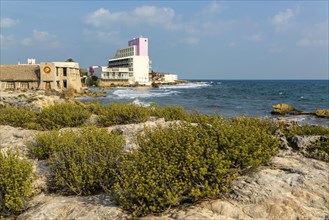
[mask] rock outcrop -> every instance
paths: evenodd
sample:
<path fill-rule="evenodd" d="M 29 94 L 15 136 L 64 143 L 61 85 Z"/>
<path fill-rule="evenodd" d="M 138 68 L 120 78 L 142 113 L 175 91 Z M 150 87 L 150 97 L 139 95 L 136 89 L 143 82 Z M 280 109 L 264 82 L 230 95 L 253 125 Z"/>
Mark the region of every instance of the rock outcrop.
<path fill-rule="evenodd" d="M 329 118 L 329 109 L 320 109 L 316 110 L 314 114 L 318 117 Z"/>
<path fill-rule="evenodd" d="M 232 183 L 232 193 L 226 195 L 221 199 L 202 201 L 198 204 L 177 208 L 172 208 L 157 216 L 150 215 L 142 219 L 329 219 L 329 182 L 329 163 L 304 157 L 299 151 L 294 152 L 288 147 L 270 160 L 272 165 L 259 168 L 251 174 L 239 177 Z M 28 203 L 28 209 L 17 218 L 20 219 L 99 219 L 129 219 L 129 214 L 117 206 L 112 198 L 104 193 L 92 196 L 67 196 L 50 193 L 46 183 L 50 175 L 48 162 L 32 160 L 37 177 L 34 183 L 35 189 L 35 195 Z M 22 156 L 26 157 L 27 148 L 25 144 L 26 140 L 30 139 L 35 131 L 7 126 L 0 126 L 1 150 L 5 150 L 9 147 L 17 147 L 22 151 Z M 158 123 L 166 123 L 160 120 L 145 124 L 113 126 L 108 128 L 109 132 L 119 129 L 128 140 L 127 150 L 133 148 L 133 140 L 138 132 L 146 126 L 154 126 Z M 305 139 L 296 138 L 296 143 L 301 149 L 310 142 Z"/>
<path fill-rule="evenodd" d="M 271 114 L 276 115 L 283 115 L 281 116 L 288 115 L 311 115 L 322 118 L 329 118 L 329 109 L 319 109 L 314 112 L 304 112 L 296 109 L 290 105 L 282 103 L 271 106 L 273 107 L 272 108 Z"/>
<path fill-rule="evenodd" d="M 293 115 L 298 115 L 302 113 L 302 111 L 298 110 L 291 106 L 287 104 L 281 103 L 282 104 L 277 104 L 272 106 L 273 110 L 272 110 L 271 114 L 282 115 L 290 114 Z"/>
<path fill-rule="evenodd" d="M 53 105 L 67 101 L 63 99 L 58 95 L 54 94 L 48 94 L 47 95 L 45 91 L 39 90 L 41 91 L 24 91 L 26 92 L 18 91 L 1 91 L 0 104 L 0 106 L 9 105 L 19 107 L 29 108 L 36 111 L 40 111 L 44 108 Z"/>

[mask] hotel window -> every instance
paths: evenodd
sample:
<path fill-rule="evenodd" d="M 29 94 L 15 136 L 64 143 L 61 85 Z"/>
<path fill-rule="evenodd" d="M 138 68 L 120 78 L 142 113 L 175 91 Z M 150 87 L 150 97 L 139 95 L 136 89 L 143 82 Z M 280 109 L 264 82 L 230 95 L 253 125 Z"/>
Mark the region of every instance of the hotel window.
<path fill-rule="evenodd" d="M 6 88 L 9 89 L 15 89 L 15 83 L 13 82 L 7 82 L 6 84 Z"/>
<path fill-rule="evenodd" d="M 63 76 L 67 76 L 67 68 L 63 68 Z"/>
<path fill-rule="evenodd" d="M 67 88 L 67 81 L 65 80 L 63 80 L 63 87 L 66 88 Z"/>

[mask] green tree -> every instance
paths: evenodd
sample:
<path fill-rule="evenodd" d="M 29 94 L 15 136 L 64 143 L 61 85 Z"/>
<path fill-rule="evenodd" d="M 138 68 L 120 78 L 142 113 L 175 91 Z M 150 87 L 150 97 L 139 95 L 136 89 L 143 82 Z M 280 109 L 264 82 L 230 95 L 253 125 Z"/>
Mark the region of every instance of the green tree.
<path fill-rule="evenodd" d="M 69 58 L 65 61 L 68 62 L 76 62 L 71 58 Z"/>

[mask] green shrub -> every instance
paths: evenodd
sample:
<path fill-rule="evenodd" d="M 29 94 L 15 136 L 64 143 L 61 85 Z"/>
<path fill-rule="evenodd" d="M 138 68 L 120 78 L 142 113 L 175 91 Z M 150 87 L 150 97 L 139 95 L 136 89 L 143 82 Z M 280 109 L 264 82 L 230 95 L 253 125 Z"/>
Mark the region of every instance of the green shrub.
<path fill-rule="evenodd" d="M 31 163 L 24 159 L 19 159 L 18 155 L 12 152 L 13 151 L 8 151 L 7 156 L 0 152 L 0 216 L 4 216 L 12 214 L 15 212 L 23 210 L 25 207 L 25 198 L 32 194 L 32 182 L 33 178 L 32 165 Z"/>
<path fill-rule="evenodd" d="M 19 108 L 11 106 L 6 106 L 4 107 L 0 107 L 0 124 L 4 125 L 8 125 L 16 127 L 28 127 L 28 124 L 36 121 L 37 114 L 33 111 L 28 109 L 23 108 Z"/>
<path fill-rule="evenodd" d="M 150 107 L 152 111 L 152 116 L 163 118 L 167 121 L 178 120 L 188 120 L 189 118 L 189 113 L 185 111 L 183 107 L 179 106 L 169 106 L 161 107 L 157 105 L 154 104 L 150 106 Z"/>
<path fill-rule="evenodd" d="M 289 126 L 289 127 L 282 125 L 284 126 L 281 126 L 286 137 L 289 139 L 295 135 L 321 135 L 329 137 L 329 127 L 310 125 L 301 125 L 303 126 L 297 125 Z"/>
<path fill-rule="evenodd" d="M 60 104 L 48 107 L 43 109 L 38 118 L 38 123 L 45 129 L 49 130 L 54 129 L 58 129 L 66 127 L 77 127 L 83 125 L 86 120 L 91 114 L 89 111 L 82 106 L 75 103 L 62 103 L 64 104 Z"/>
<path fill-rule="evenodd" d="M 159 212 L 170 206 L 174 206 L 186 201 L 194 201 L 208 197 L 216 197 L 222 192 L 226 192 L 231 181 L 243 171 L 257 167 L 262 164 L 268 163 L 270 157 L 278 153 L 279 141 L 271 135 L 272 127 L 259 119 L 239 118 L 232 120 L 226 120 L 220 117 L 215 117 L 195 115 L 194 119 L 199 122 L 197 124 L 183 123 L 165 128 L 159 127 L 151 130 L 147 129 L 144 134 L 137 137 L 140 148 L 131 153 L 126 153 L 118 167 L 117 181 L 114 187 L 113 194 L 123 208 L 129 210 L 136 216 L 146 215 L 151 212 Z"/>
<path fill-rule="evenodd" d="M 55 130 L 51 131 L 46 131 L 37 133 L 34 137 L 34 141 L 32 141 L 27 145 L 33 155 L 37 158 L 42 160 L 43 159 L 48 159 L 52 155 L 56 148 L 56 144 L 58 144 L 59 140 L 59 132 Z"/>
<path fill-rule="evenodd" d="M 240 169 L 242 173 L 247 169 L 259 167 L 262 164 L 267 164 L 270 158 L 278 152 L 279 146 L 279 140 L 273 136 L 274 131 L 276 130 L 276 126 L 269 121 L 261 119 L 245 117 L 238 117 L 231 120 L 230 124 L 225 129 L 221 129 L 217 134 L 219 139 L 219 144 L 224 153 L 225 151 L 226 158 L 233 162 L 233 167 Z M 213 125 L 216 131 L 216 127 L 220 127 L 220 125 Z"/>
<path fill-rule="evenodd" d="M 93 114 L 100 115 L 102 115 L 106 113 L 107 109 L 107 107 L 103 104 L 99 103 L 101 102 L 95 101 L 90 101 L 92 102 L 87 102 L 85 103 L 86 107 L 87 110 Z"/>
<path fill-rule="evenodd" d="M 61 134 L 54 144 L 55 151 L 50 157 L 50 161 L 51 167 L 55 174 L 56 181 L 59 186 L 72 192 L 79 195 L 83 195 L 90 194 L 102 188 L 106 188 L 110 187 L 114 180 L 113 178 L 118 158 L 122 151 L 124 146 L 124 140 L 122 136 L 108 133 L 107 129 L 102 129 L 94 127 L 85 127 L 75 131 L 71 130 L 61 133 Z M 52 139 L 51 135 L 47 140 Z"/>
<path fill-rule="evenodd" d="M 110 103 L 106 111 L 101 115 L 98 122 L 104 126 L 108 126 L 122 124 L 138 123 L 145 122 L 150 116 L 150 112 L 149 108 L 142 106 L 136 105 L 136 104 L 114 103 Z"/>
<path fill-rule="evenodd" d="M 325 138 L 323 138 L 317 142 L 313 144 L 307 148 L 308 155 L 313 158 L 327 162 L 329 162 L 329 137 Z"/>
<path fill-rule="evenodd" d="M 216 146 L 210 139 L 202 138 L 198 128 L 187 124 L 182 125 L 177 125 L 166 128 L 159 127 L 152 130 L 146 130 L 145 135 L 138 138 L 140 148 L 131 154 L 127 154 L 119 165 L 117 177 L 117 181 L 114 187 L 114 195 L 122 207 L 130 211 L 135 215 L 144 215 L 151 212 L 159 212 L 170 206 L 178 205 L 183 201 L 193 201 L 206 196 L 213 196 L 218 195 L 221 191 L 220 186 L 224 185 L 229 180 L 226 176 L 229 165 L 228 161 L 223 160 L 223 155 L 221 155 Z"/>

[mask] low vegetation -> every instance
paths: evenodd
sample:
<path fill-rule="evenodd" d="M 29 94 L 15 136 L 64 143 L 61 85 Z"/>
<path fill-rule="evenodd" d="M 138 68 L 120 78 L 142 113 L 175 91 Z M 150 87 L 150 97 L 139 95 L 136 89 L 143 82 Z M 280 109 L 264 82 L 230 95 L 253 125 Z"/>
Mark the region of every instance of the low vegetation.
<path fill-rule="evenodd" d="M 149 107 L 137 105 L 132 103 L 131 104 L 119 103 L 111 103 L 107 106 L 106 106 L 98 102 L 76 103 L 65 103 L 59 104 L 45 108 L 39 113 L 32 111 L 34 110 L 20 108 L 9 106 L 0 107 L 0 124 L 39 130 L 50 130 L 59 129 L 67 127 L 80 127 L 84 126 L 87 119 L 93 114 L 98 115 L 98 125 L 104 127 L 121 124 L 141 123 L 146 121 L 151 117 L 163 118 L 168 121 L 173 120 L 189 120 L 189 113 L 185 111 L 183 107 L 175 106 L 171 106 L 161 107 L 157 105 L 153 105 Z"/>
<path fill-rule="evenodd" d="M 308 136 L 315 135 L 321 136 L 321 138 L 316 142 L 307 147 L 306 150 L 307 153 L 306 156 L 320 160 L 324 161 L 329 162 L 329 127 L 319 126 L 305 125 L 301 126 L 295 125 L 294 126 L 290 126 L 286 127 L 283 128 L 284 133 L 287 138 L 288 141 L 291 142 L 293 136 L 298 135 Z"/>
<path fill-rule="evenodd" d="M 32 164 L 25 159 L 20 159 L 16 153 L 10 150 L 6 154 L 0 151 L 0 216 L 7 216 L 16 213 L 25 209 L 25 202 L 27 197 L 31 195 L 32 191 L 32 181 L 33 179 Z"/>
<path fill-rule="evenodd" d="M 187 112 L 186 112 L 184 108 L 180 106 L 168 106 L 160 107 L 160 106 L 156 104 L 152 104 L 150 107 L 151 114 L 156 117 L 163 118 L 167 121 L 178 120 L 187 120 L 190 118 L 190 114 Z"/>
<path fill-rule="evenodd" d="M 210 124 L 207 118 L 199 117 L 199 124 L 183 123 L 172 125 L 167 128 L 158 127 L 151 130 L 147 128 L 146 133 L 138 137 L 139 148 L 132 153 L 125 154 L 119 166 L 115 186 L 113 191 L 115 197 L 123 208 L 132 212 L 134 216 L 139 216 L 154 212 L 159 212 L 171 206 L 176 206 L 185 202 L 193 202 L 205 198 L 218 197 L 222 192 L 227 192 L 229 185 L 234 178 L 247 170 L 255 168 L 262 164 L 267 164 L 270 158 L 278 152 L 279 141 L 272 136 L 270 130 L 263 130 L 261 126 L 251 124 L 251 118 L 240 118 L 233 120 L 226 120 L 219 117 L 213 118 Z M 260 120 L 253 120 L 261 123 Z"/>
<path fill-rule="evenodd" d="M 149 108 L 142 106 L 134 104 L 114 103 L 110 103 L 107 109 L 103 113 L 100 117 L 99 121 L 103 126 L 107 126 L 119 124 L 123 124 L 138 123 L 144 122 L 151 116 Z"/>
<path fill-rule="evenodd" d="M 83 125 L 86 120 L 91 114 L 90 112 L 81 105 L 80 105 L 73 103 L 62 103 L 64 104 L 60 104 L 44 108 L 38 116 L 37 121 L 43 128 L 47 130 L 64 128 L 65 127 L 78 127 L 82 125 Z"/>
<path fill-rule="evenodd" d="M 29 109 L 13 107 L 14 106 L 6 106 L 4 107 L 0 107 L 0 124 L 13 126 L 16 127 L 28 127 L 28 124 L 35 121 L 37 117 L 37 113 Z"/>
<path fill-rule="evenodd" d="M 55 181 L 58 187 L 67 191 L 80 195 L 87 195 L 96 192 L 102 188 L 109 188 L 114 181 L 115 168 L 118 162 L 118 158 L 122 153 L 125 142 L 122 136 L 110 133 L 105 129 L 93 127 L 86 127 L 76 130 L 69 129 L 62 132 L 52 131 L 41 132 L 35 136 L 35 142 L 30 143 L 29 147 L 34 155 L 39 159 L 49 159 L 50 164 L 55 176 Z"/>
<path fill-rule="evenodd" d="M 307 149 L 314 158 L 329 161 L 329 128 L 318 126 L 304 126 L 281 124 L 269 119 L 263 119 L 247 117 L 226 118 L 186 112 L 182 107 L 175 106 L 161 107 L 157 105 L 152 105 L 148 107 L 131 104 L 112 103 L 106 106 L 96 102 L 89 103 L 68 103 L 52 106 L 44 109 L 39 113 L 24 109 L 19 109 L 12 107 L 1 107 L 0 123 L 4 124 L 45 130 L 36 134 L 33 140 L 29 145 L 32 155 L 37 159 L 49 161 L 56 185 L 59 189 L 79 195 L 88 195 L 103 191 L 111 193 L 121 207 L 131 212 L 134 217 L 142 216 L 152 213 L 158 213 L 170 207 L 207 198 L 216 198 L 229 190 L 230 183 L 238 176 L 253 170 L 261 165 L 269 164 L 269 159 L 279 151 L 279 140 L 274 135 L 279 128 L 290 142 L 294 135 L 321 135 L 322 138 Z M 13 179 L 17 176 L 8 176 L 9 163 L 8 157 L 0 154 L 0 185 L 1 213 L 24 209 L 22 198 L 28 196 L 30 180 L 29 165 L 19 165 L 17 169 L 23 177 L 19 177 L 20 182 L 7 192 L 20 192 L 10 196 L 12 202 L 5 202 L 3 189 L 6 179 Z M 166 121 L 179 120 L 169 126 L 150 129 L 145 128 L 145 132 L 138 135 L 137 142 L 139 147 L 131 152 L 124 152 L 125 141 L 119 129 L 109 133 L 106 128 L 98 128 L 113 125 L 146 122 L 150 117 L 165 118 Z M 93 113 L 98 119 L 97 126 L 86 127 L 85 122 Z M 12 156 L 16 161 L 11 163 L 23 164 L 17 157 Z M 21 186 L 25 193 L 19 191 Z"/>
<path fill-rule="evenodd" d="M 49 157 L 53 154 L 56 149 L 56 147 L 58 144 L 60 136 L 59 135 L 59 131 L 55 130 L 51 130 L 53 131 L 46 131 L 35 134 L 34 139 L 34 140 L 29 143 L 28 142 L 28 147 L 33 155 L 35 157 L 41 160 L 45 159 L 49 159 Z"/>
<path fill-rule="evenodd" d="M 289 139 L 296 135 L 320 135 L 329 137 L 329 128 L 327 127 L 322 126 L 306 125 L 301 126 L 297 125 L 289 126 L 284 126 L 283 124 L 282 129 L 283 131 L 288 140 Z"/>

